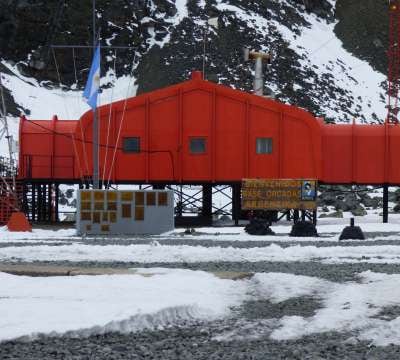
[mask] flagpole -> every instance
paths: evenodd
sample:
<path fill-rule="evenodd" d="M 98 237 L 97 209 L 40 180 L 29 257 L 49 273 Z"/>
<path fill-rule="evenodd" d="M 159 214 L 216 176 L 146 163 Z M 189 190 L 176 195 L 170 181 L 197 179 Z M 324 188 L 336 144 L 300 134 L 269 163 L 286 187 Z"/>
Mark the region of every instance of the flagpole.
<path fill-rule="evenodd" d="M 99 189 L 99 132 L 98 128 L 97 107 L 97 102 L 93 112 L 93 145 L 92 149 L 93 153 L 92 152 L 93 160 L 93 189 Z M 96 4 L 95 0 L 92 1 L 93 8 L 93 48 L 93 55 L 95 51 L 97 39 L 96 38 Z"/>

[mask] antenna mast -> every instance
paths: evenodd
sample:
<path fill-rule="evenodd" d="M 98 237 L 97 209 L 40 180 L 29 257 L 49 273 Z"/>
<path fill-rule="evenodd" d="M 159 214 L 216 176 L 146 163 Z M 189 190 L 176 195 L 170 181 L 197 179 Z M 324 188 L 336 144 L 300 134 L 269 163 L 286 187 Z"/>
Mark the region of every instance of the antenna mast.
<path fill-rule="evenodd" d="M 400 0 L 389 0 L 389 38 L 388 61 L 388 101 L 387 105 L 388 111 L 386 121 L 388 123 L 392 123 L 397 124 L 399 121 L 398 117 L 399 109 L 399 98 L 400 76 Z"/>

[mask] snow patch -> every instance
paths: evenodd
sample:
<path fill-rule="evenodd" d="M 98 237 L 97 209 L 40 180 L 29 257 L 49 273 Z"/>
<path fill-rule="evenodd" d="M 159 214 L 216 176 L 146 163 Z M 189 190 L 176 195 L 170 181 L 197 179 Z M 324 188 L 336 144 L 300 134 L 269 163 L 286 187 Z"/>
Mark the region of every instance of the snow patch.
<path fill-rule="evenodd" d="M 400 275 L 379 274 L 368 271 L 360 274 L 361 283 L 350 282 L 343 284 L 337 284 L 331 283 L 331 289 L 327 294 L 325 290 L 320 294 L 323 298 L 323 308 L 318 310 L 314 316 L 307 318 L 296 316 L 284 317 L 280 323 L 280 327 L 272 332 L 271 338 L 278 340 L 292 339 L 315 333 L 334 331 L 347 332 L 356 331 L 358 339 L 372 341 L 375 345 L 384 346 L 391 344 L 400 344 L 400 316 L 390 321 L 379 318 L 379 314 L 387 307 L 400 306 L 400 290 L 397 285 L 400 280 Z"/>
<path fill-rule="evenodd" d="M 303 262 L 316 261 L 324 263 L 360 263 L 360 262 L 381 264 L 385 263 L 400 264 L 400 245 L 346 246 L 324 246 L 320 247 L 312 245 L 306 246 L 295 245 L 286 247 L 275 244 L 262 247 L 246 248 L 223 247 L 217 246 L 213 247 L 193 246 L 186 245 L 172 246 L 161 243 L 157 247 L 151 244 L 129 245 L 89 245 L 81 243 L 74 242 L 58 246 L 40 245 L 19 247 L 15 246 L 0 247 L 0 261 L 6 261 L 12 259 L 16 261 L 88 261 L 111 262 L 117 261 L 121 262 L 154 263 L 184 263 L 229 261 L 234 262 L 257 262 L 261 261 L 282 262 L 290 262 L 299 261 Z"/>
<path fill-rule="evenodd" d="M 256 273 L 252 279 L 257 284 L 256 287 L 258 290 L 258 296 L 269 299 L 272 303 L 278 303 L 293 298 L 307 296 L 312 296 L 318 293 L 324 288 L 328 288 L 330 284 L 329 282 L 315 277 L 297 275 L 282 273 Z"/>
<path fill-rule="evenodd" d="M 245 287 L 238 287 L 233 280 L 222 280 L 206 272 L 183 270 L 155 269 L 153 276 L 131 275 L 57 277 L 33 277 L 17 276 L 0 273 L 1 288 L 0 293 L 0 330 L 0 341 L 26 336 L 36 336 L 40 334 L 62 334 L 69 331 L 76 335 L 102 333 L 115 330 L 126 332 L 154 328 L 161 328 L 184 321 L 199 320 L 211 320 L 230 314 L 230 307 L 240 304 L 245 298 Z"/>
<path fill-rule="evenodd" d="M 29 117 L 36 120 L 41 119 L 45 120 L 50 119 L 56 114 L 60 120 L 78 120 L 85 112 L 90 110 L 90 108 L 83 99 L 82 91 L 68 90 L 57 88 L 49 89 L 46 84 L 40 83 L 35 79 L 23 76 L 19 72 L 16 66 L 12 66 L 4 61 L 1 62 L 12 74 L 3 73 L 3 84 L 11 93 L 16 103 L 25 109 L 30 109 Z M 99 104 L 104 105 L 114 101 L 122 100 L 128 97 L 135 96 L 137 87 L 135 78 L 128 76 L 123 76 L 115 79 L 115 74 L 108 72 L 101 80 L 102 85 L 113 83 L 111 88 L 103 89 L 99 97 Z M 9 125 L 13 134 L 17 134 L 17 127 L 18 123 L 13 122 Z"/>
<path fill-rule="evenodd" d="M 9 232 L 7 226 L 2 226 L 4 227 L 0 227 L 0 242 L 14 242 L 18 240 L 27 240 L 25 241 L 42 240 L 47 242 L 53 239 L 61 240 L 68 239 L 72 240 L 76 238 L 76 229 L 45 230 L 47 229 L 33 229 L 32 232 Z"/>

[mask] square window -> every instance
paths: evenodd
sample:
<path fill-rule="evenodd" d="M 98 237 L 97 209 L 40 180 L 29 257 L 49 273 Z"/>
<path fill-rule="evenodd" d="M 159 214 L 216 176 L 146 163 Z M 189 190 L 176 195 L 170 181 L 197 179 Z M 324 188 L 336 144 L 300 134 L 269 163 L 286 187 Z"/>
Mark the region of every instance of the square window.
<path fill-rule="evenodd" d="M 192 154 L 202 154 L 206 153 L 206 138 L 202 138 L 198 137 L 200 138 L 191 138 L 190 141 L 189 146 L 191 155 Z"/>
<path fill-rule="evenodd" d="M 259 154 L 272 154 L 272 146 L 273 146 L 272 142 L 272 138 L 257 138 L 256 141 L 256 153 Z"/>
<path fill-rule="evenodd" d="M 138 137 L 130 137 L 128 138 L 123 138 L 123 151 L 127 153 L 140 153 L 140 138 Z"/>

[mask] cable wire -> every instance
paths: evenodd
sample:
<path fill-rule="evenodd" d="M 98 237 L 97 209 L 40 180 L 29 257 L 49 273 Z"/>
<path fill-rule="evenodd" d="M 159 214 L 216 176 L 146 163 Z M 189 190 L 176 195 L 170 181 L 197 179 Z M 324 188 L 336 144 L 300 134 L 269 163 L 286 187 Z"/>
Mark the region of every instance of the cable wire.
<path fill-rule="evenodd" d="M 114 74 L 114 85 L 111 90 L 110 102 L 109 106 L 109 110 L 108 123 L 107 132 L 106 145 L 107 145 L 104 159 L 103 174 L 103 182 L 104 184 L 106 170 L 106 166 L 108 161 L 108 148 L 110 131 L 111 123 L 112 112 L 113 96 L 115 86 L 116 72 L 116 66 L 117 50 L 115 50 L 114 55 L 114 62 L 113 66 Z"/>

